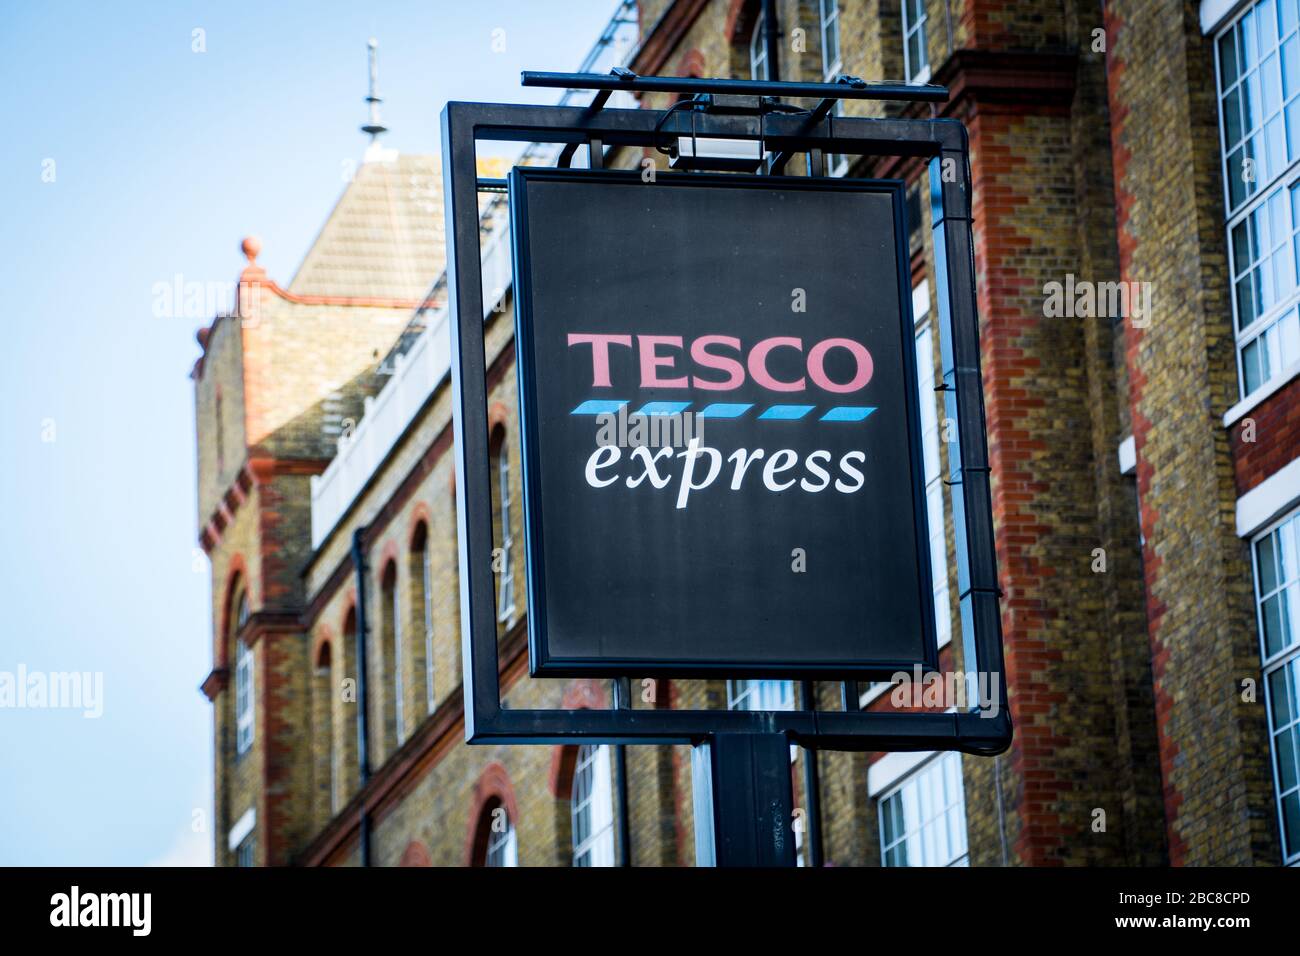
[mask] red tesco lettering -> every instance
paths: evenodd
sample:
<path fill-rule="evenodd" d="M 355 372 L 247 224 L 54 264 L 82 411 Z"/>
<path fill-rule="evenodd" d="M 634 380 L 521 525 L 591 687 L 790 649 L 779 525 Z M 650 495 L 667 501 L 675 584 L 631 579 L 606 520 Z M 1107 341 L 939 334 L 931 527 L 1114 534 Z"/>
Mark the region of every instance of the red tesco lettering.
<path fill-rule="evenodd" d="M 641 388 L 692 388 L 709 391 L 729 391 L 742 387 L 747 375 L 758 385 L 770 391 L 786 393 L 805 391 L 809 381 L 827 392 L 845 394 L 860 390 L 870 382 L 873 374 L 873 360 L 867 348 L 859 342 L 845 338 L 828 338 L 816 343 L 807 351 L 804 363 L 807 375 L 790 380 L 778 380 L 769 371 L 768 358 L 776 349 L 792 349 L 804 355 L 803 339 L 792 336 L 776 336 L 757 341 L 746 356 L 740 338 L 723 335 L 704 335 L 692 340 L 689 349 L 694 375 L 675 374 L 680 353 L 685 350 L 683 337 L 668 335 L 635 335 Z M 568 333 L 568 347 L 589 345 L 591 349 L 592 387 L 612 388 L 610 374 L 610 348 L 615 347 L 632 348 L 634 335 L 628 334 Z M 844 349 L 854 358 L 855 372 L 847 382 L 834 382 L 825 371 L 826 356 L 834 349 Z M 700 371 L 711 373 L 707 378 Z"/>

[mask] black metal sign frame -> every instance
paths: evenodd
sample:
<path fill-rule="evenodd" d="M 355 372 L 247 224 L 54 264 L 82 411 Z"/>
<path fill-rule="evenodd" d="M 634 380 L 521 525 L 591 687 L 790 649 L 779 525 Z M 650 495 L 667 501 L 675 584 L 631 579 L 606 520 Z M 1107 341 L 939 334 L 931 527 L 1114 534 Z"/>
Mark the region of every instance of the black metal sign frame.
<path fill-rule="evenodd" d="M 780 83 L 745 83 L 735 92 L 828 97 L 813 113 L 746 115 L 601 108 L 603 99 L 589 107 L 553 107 L 452 102 L 442 112 L 452 373 L 466 739 L 471 743 L 532 743 L 695 744 L 733 733 L 780 735 L 806 748 L 857 751 L 955 750 L 975 754 L 998 754 L 1009 746 L 1012 732 L 1006 697 L 979 351 L 970 214 L 970 177 L 967 134 L 958 121 L 850 118 L 828 115 L 831 98 L 875 98 L 868 88 L 803 83 L 793 94 Z M 844 680 L 841 711 L 702 711 L 632 708 L 627 686 L 630 675 L 615 679 L 615 708 L 610 710 L 504 709 L 500 697 L 488 425 L 478 196 L 481 186 L 500 189 L 501 182 L 479 183 L 476 170 L 478 141 L 566 143 L 562 164 L 578 145 L 589 145 L 593 168 L 601 168 L 604 146 L 651 147 L 693 132 L 698 136 L 761 141 L 779 170 L 794 152 L 810 155 L 810 173 L 819 174 L 822 155 L 849 154 L 918 158 L 929 163 L 942 371 L 945 416 L 957 423 L 957 439 L 948 445 L 964 669 L 987 676 L 967 708 L 953 712 L 867 712 L 860 710 L 857 681 Z M 920 88 L 912 99 L 938 99 L 931 88 Z"/>

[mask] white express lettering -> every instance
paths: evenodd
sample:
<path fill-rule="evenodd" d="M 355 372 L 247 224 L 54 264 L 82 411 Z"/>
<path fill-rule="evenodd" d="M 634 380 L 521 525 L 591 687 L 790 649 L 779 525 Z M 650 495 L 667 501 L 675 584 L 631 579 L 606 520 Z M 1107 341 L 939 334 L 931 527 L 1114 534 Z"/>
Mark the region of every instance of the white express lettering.
<path fill-rule="evenodd" d="M 838 463 L 838 475 L 831 475 L 832 453 L 823 449 L 810 452 L 803 461 L 804 476 L 794 471 L 799 462 L 799 453 L 790 449 L 775 450 L 769 457 L 763 449 L 738 449 L 725 459 L 719 450 L 705 445 L 696 436 L 685 450 L 674 455 L 669 447 L 654 451 L 638 445 L 627 458 L 630 466 L 624 474 L 617 467 L 623 459 L 622 450 L 616 445 L 599 446 L 588 457 L 584 471 L 586 482 L 591 488 L 606 488 L 621 480 L 627 488 L 635 489 L 646 483 L 655 490 L 664 490 L 676 481 L 675 500 L 677 509 L 686 508 L 692 492 L 704 490 L 719 482 L 727 464 L 731 465 L 730 478 L 722 480 L 722 486 L 738 492 L 753 464 L 764 459 L 763 467 L 753 469 L 767 490 L 778 494 L 797 485 L 805 492 L 816 494 L 829 488 L 832 482 L 839 493 L 852 494 L 863 489 L 866 477 L 860 467 L 866 462 L 865 452 L 855 450 L 844 453 Z M 701 457 L 708 459 L 707 469 L 700 464 Z"/>

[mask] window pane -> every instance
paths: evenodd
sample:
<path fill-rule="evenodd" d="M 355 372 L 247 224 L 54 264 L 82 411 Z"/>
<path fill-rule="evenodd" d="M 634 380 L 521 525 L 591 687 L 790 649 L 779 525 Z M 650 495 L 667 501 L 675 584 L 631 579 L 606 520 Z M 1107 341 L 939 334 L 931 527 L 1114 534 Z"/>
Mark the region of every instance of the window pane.
<path fill-rule="evenodd" d="M 1283 97 L 1287 100 L 1291 99 L 1300 89 L 1300 39 L 1293 35 L 1283 46 L 1281 54 L 1281 66 Z"/>
<path fill-rule="evenodd" d="M 1300 99 L 1295 99 L 1287 106 L 1285 111 L 1287 134 L 1287 141 L 1288 157 L 1300 156 Z"/>
<path fill-rule="evenodd" d="M 1255 18 L 1255 11 L 1252 10 L 1245 15 L 1240 22 L 1238 28 L 1241 43 L 1239 47 L 1239 55 L 1243 73 L 1258 64 L 1258 48 Z"/>
<path fill-rule="evenodd" d="M 1282 811 L 1286 852 L 1289 855 L 1300 851 L 1300 790 L 1286 796 L 1282 801 Z"/>
<path fill-rule="evenodd" d="M 1264 378 L 1260 365 L 1261 360 L 1258 340 L 1246 346 L 1242 354 L 1242 370 L 1245 381 L 1244 386 L 1245 393 L 1248 395 L 1258 388 L 1263 382 Z"/>
<path fill-rule="evenodd" d="M 1240 92 L 1235 89 L 1222 100 L 1222 111 L 1225 134 L 1225 144 L 1230 149 L 1236 146 L 1242 138 L 1243 132 L 1240 108 Z"/>
<path fill-rule="evenodd" d="M 886 799 L 879 802 L 878 812 L 880 831 L 880 841 L 883 852 L 887 853 L 894 836 L 894 832 L 892 824 L 892 800 Z"/>
<path fill-rule="evenodd" d="M 1243 172 L 1242 163 L 1244 156 L 1244 149 L 1240 147 L 1230 153 L 1227 163 L 1227 186 L 1230 208 L 1237 208 L 1246 197 L 1246 185 L 1242 179 Z"/>
<path fill-rule="evenodd" d="M 1254 296 L 1253 287 L 1255 280 L 1255 273 L 1250 273 L 1238 280 L 1236 287 L 1236 294 L 1238 317 L 1238 329 L 1248 327 L 1255 317 Z"/>
<path fill-rule="evenodd" d="M 1220 84 L 1222 89 L 1228 87 L 1237 79 L 1237 64 L 1235 44 L 1235 31 L 1230 31 L 1221 37 L 1218 44 L 1219 50 Z"/>
<path fill-rule="evenodd" d="M 1296 539 L 1297 533 L 1300 533 L 1300 516 L 1290 520 L 1278 528 L 1274 533 L 1278 544 L 1277 553 L 1279 572 L 1279 583 L 1293 583 L 1300 579 L 1300 569 L 1298 565 Z"/>
<path fill-rule="evenodd" d="M 1277 39 L 1277 16 L 1274 0 L 1261 0 L 1256 9 L 1256 19 L 1260 32 L 1260 45 L 1261 53 L 1276 45 Z"/>
<path fill-rule="evenodd" d="M 1297 316 L 1297 312 L 1293 309 L 1281 318 L 1276 325 L 1279 356 L 1278 369 L 1285 368 L 1300 358 L 1300 317 Z"/>
<path fill-rule="evenodd" d="M 1298 672 L 1296 666 L 1286 665 L 1272 672 L 1269 676 L 1269 699 L 1272 718 L 1274 727 L 1286 726 L 1294 720 L 1295 710 L 1294 702 L 1295 690 L 1293 678 Z"/>
<path fill-rule="evenodd" d="M 1278 776 L 1278 785 L 1283 793 L 1297 786 L 1297 778 L 1294 728 L 1288 728 L 1275 736 L 1274 744 Z"/>
<path fill-rule="evenodd" d="M 1281 107 L 1281 80 L 1280 59 L 1277 53 L 1268 56 L 1261 66 L 1260 72 L 1262 79 L 1261 85 L 1263 97 L 1262 102 L 1263 116 L 1269 116 L 1279 111 Z"/>
<path fill-rule="evenodd" d="M 1276 531 L 1259 541 L 1257 545 L 1256 552 L 1261 594 L 1268 594 L 1277 588 L 1279 582 L 1276 569 L 1275 547 Z"/>
<path fill-rule="evenodd" d="M 1283 649 L 1289 642 L 1286 601 L 1287 593 L 1283 591 L 1266 600 L 1262 607 L 1266 657 L 1271 657 Z"/>
<path fill-rule="evenodd" d="M 1234 275 L 1239 276 L 1248 269 L 1252 261 L 1250 237 L 1250 225 L 1251 221 L 1248 217 L 1232 229 L 1232 244 L 1234 264 Z"/>
<path fill-rule="evenodd" d="M 1247 132 L 1253 132 L 1259 128 L 1263 120 L 1263 114 L 1261 108 L 1261 100 L 1259 76 L 1258 72 L 1252 72 L 1245 79 L 1241 87 L 1241 100 L 1244 125 Z"/>

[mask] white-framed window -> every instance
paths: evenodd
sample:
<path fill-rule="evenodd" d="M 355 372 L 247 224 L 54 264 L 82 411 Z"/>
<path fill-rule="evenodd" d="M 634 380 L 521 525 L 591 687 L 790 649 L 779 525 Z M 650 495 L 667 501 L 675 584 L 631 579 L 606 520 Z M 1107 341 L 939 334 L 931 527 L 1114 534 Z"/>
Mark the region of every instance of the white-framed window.
<path fill-rule="evenodd" d="M 902 16 L 905 72 L 906 82 L 913 84 L 924 84 L 930 80 L 930 67 L 928 55 L 925 0 L 902 0 Z"/>
<path fill-rule="evenodd" d="M 941 648 L 951 640 L 951 631 L 945 526 L 946 504 L 940 453 L 940 425 L 937 414 L 934 371 L 935 347 L 933 324 L 930 320 L 929 291 L 928 280 L 924 280 L 913 289 L 913 305 L 918 385 L 929 547 L 937 644 Z"/>
<path fill-rule="evenodd" d="M 766 23 L 764 14 L 760 12 L 750 37 L 749 49 L 751 80 L 769 80 L 769 67 L 765 39 Z"/>
<path fill-rule="evenodd" d="M 615 852 L 614 823 L 609 746 L 582 745 L 577 752 L 571 795 L 571 831 L 573 850 L 573 867 L 613 867 Z"/>
<path fill-rule="evenodd" d="M 503 814 L 505 821 L 505 827 L 500 830 L 490 828 L 487 841 L 484 865 L 488 867 L 517 867 L 517 839 L 514 821 Z"/>
<path fill-rule="evenodd" d="M 242 755 L 250 749 L 254 740 L 255 722 L 254 654 L 241 637 L 236 642 L 235 702 L 237 738 L 237 755 Z M 240 633 L 249 616 L 247 596 L 245 592 L 239 598 L 236 633 Z"/>
<path fill-rule="evenodd" d="M 882 866 L 969 866 L 969 861 L 962 775 L 961 755 L 955 751 L 936 755 L 907 776 L 904 780 L 879 798 L 878 806 Z"/>
<path fill-rule="evenodd" d="M 433 592 L 432 551 L 426 538 L 421 554 L 423 617 L 425 636 L 426 692 L 428 713 L 432 713 L 436 707 L 435 687 Z"/>
<path fill-rule="evenodd" d="M 824 82 L 835 82 L 842 70 L 842 64 L 838 0 L 819 0 L 819 18 L 823 76 Z M 848 169 L 848 156 L 841 154 L 831 154 L 826 156 L 826 173 L 831 176 L 842 176 Z M 842 101 L 837 101 L 831 115 L 842 116 Z"/>
<path fill-rule="evenodd" d="M 498 606 L 499 620 L 508 624 L 513 622 L 516 610 L 515 602 L 514 569 L 512 558 L 513 540 L 511 530 L 511 516 L 512 504 L 508 444 L 504 437 L 501 443 L 498 459 L 498 470 L 501 534 L 501 563 Z"/>
<path fill-rule="evenodd" d="M 1300 358 L 1300 285 L 1298 272 L 1300 215 L 1300 34 L 1296 0 L 1259 0 L 1220 32 L 1215 43 L 1225 198 L 1235 334 L 1238 352 L 1240 396 L 1246 398 Z"/>
<path fill-rule="evenodd" d="M 406 738 L 405 718 L 403 645 L 403 635 L 400 594 L 397 578 L 397 570 L 394 564 L 391 592 L 387 596 L 391 603 L 390 610 L 393 633 L 393 671 L 396 736 L 399 746 Z"/>
<path fill-rule="evenodd" d="M 838 0 L 819 0 L 819 17 L 823 70 L 824 77 L 831 83 L 841 70 L 841 56 L 839 30 L 839 17 Z"/>
<path fill-rule="evenodd" d="M 255 866 L 255 853 L 256 845 L 254 835 L 249 835 L 236 847 L 236 866 L 240 868 L 250 868 Z"/>
<path fill-rule="evenodd" d="M 1283 851 L 1283 863 L 1300 866 L 1300 510 L 1295 510 L 1266 530 L 1253 541 L 1255 586 L 1264 680 L 1272 748 L 1275 789 Z"/>

